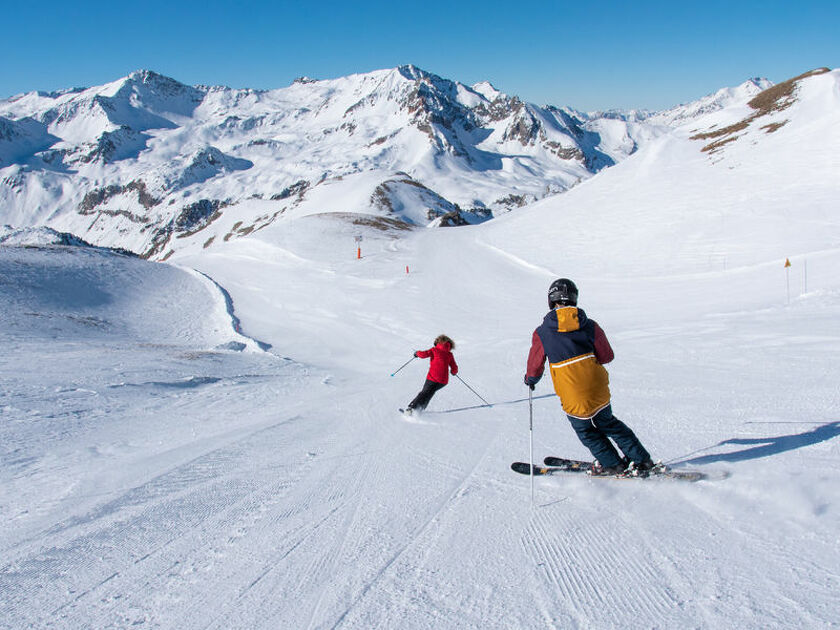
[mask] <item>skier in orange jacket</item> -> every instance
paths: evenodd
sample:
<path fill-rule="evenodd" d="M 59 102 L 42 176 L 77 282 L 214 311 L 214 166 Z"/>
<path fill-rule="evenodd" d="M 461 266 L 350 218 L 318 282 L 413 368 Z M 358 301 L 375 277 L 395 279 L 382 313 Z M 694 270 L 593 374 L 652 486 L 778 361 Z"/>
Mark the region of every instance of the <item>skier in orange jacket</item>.
<path fill-rule="evenodd" d="M 604 332 L 596 322 L 588 318 L 583 310 L 577 307 L 578 289 L 571 280 L 562 278 L 552 282 L 548 292 L 549 313 L 545 315 L 543 323 L 534 331 L 524 381 L 532 390 L 542 376 L 546 359 L 549 363 L 550 372 L 556 394 L 560 397 L 562 407 L 580 440 L 590 451 L 595 459 L 591 474 L 615 474 L 625 472 L 627 468 L 640 472 L 648 470 L 655 465 L 649 454 L 630 428 L 612 414 L 608 372 L 603 366 L 615 357 Z M 610 438 L 616 443 L 624 455 L 620 456 Z"/>

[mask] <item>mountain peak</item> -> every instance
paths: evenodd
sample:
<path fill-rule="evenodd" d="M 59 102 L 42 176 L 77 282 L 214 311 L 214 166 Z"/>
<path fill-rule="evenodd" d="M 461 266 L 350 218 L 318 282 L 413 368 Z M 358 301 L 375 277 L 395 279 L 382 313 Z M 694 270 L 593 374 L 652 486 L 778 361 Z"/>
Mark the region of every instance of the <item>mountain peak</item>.
<path fill-rule="evenodd" d="M 418 81 L 426 79 L 434 80 L 441 80 L 441 77 L 438 76 L 421 69 L 412 64 L 397 66 L 396 71 L 405 78 L 412 81 Z"/>
<path fill-rule="evenodd" d="M 126 78 L 126 80 L 134 81 L 144 83 L 155 82 L 163 80 L 164 81 L 178 82 L 171 78 L 151 70 L 145 69 L 140 69 L 130 73 Z"/>
<path fill-rule="evenodd" d="M 142 69 L 133 72 L 117 83 L 113 84 L 116 89 L 113 93 L 105 95 L 119 99 L 128 99 L 132 107 L 137 107 L 154 112 L 169 112 L 185 116 L 189 115 L 202 100 L 206 91 L 182 83 L 172 78 L 150 70 Z"/>
<path fill-rule="evenodd" d="M 480 94 L 489 100 L 492 101 L 499 97 L 502 93 L 493 86 L 490 82 L 485 80 L 475 84 L 470 88 L 474 91 Z"/>
<path fill-rule="evenodd" d="M 193 88 L 172 78 L 154 71 L 145 69 L 140 69 L 131 73 L 121 80 L 122 86 L 141 87 L 154 91 L 177 92 L 183 92 Z"/>

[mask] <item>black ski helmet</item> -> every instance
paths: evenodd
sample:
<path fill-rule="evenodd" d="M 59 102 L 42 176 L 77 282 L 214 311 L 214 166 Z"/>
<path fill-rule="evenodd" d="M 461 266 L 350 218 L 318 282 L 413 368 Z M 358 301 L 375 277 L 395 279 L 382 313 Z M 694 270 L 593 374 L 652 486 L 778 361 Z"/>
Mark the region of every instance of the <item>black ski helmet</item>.
<path fill-rule="evenodd" d="M 578 298 L 578 290 L 573 281 L 565 278 L 561 278 L 554 281 L 550 286 L 548 292 L 548 304 L 549 308 L 553 308 L 557 305 L 568 306 L 576 306 Z"/>

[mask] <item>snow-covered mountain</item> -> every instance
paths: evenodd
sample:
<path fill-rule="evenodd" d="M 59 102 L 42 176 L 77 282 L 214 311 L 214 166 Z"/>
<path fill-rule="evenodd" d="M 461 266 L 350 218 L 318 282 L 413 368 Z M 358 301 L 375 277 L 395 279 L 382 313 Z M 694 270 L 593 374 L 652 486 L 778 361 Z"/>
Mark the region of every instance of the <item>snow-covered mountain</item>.
<path fill-rule="evenodd" d="M 12 628 L 307 628 L 439 630 L 503 628 L 836 628 L 840 519 L 840 389 L 840 220 L 840 70 L 816 72 L 706 108 L 699 117 L 678 116 L 626 158 L 574 187 L 490 220 L 456 229 L 409 229 L 396 217 L 409 215 L 416 200 L 446 199 L 432 181 L 374 169 L 316 184 L 288 183 L 279 197 L 218 204 L 209 193 L 261 166 L 259 158 L 214 141 L 203 165 L 197 145 L 182 152 L 164 134 L 187 134 L 181 127 L 143 130 L 149 149 L 135 159 L 81 163 L 86 168 L 126 168 L 163 147 L 198 179 L 221 160 L 220 172 L 188 187 L 195 211 L 220 215 L 191 237 L 174 226 L 163 265 L 97 248 L 56 246 L 64 237 L 47 229 L 0 230 L 0 250 L 0 626 Z M 700 469 L 711 478 L 694 484 L 553 475 L 530 480 L 509 470 L 512 461 L 551 455 L 590 458 L 570 427 L 547 376 L 530 396 L 521 380 L 534 328 L 543 319 L 549 282 L 564 275 L 578 282 L 581 306 L 605 329 L 616 355 L 608 367 L 614 409 L 656 458 L 675 468 Z M 395 411 L 417 393 L 429 365 L 411 357 L 442 331 L 456 340 L 459 370 L 422 415 L 405 418 Z M 159 160 L 155 178 L 102 193 L 103 205 L 181 185 Z M 395 210 L 353 215 L 378 187 Z M 641 130 L 656 113 L 627 114 Z M 364 234 L 362 258 L 356 258 L 355 234 Z M 493 97 L 492 87 L 480 84 L 474 92 Z M 599 117 L 605 128 L 622 118 Z"/>
<path fill-rule="evenodd" d="M 248 235 L 282 218 L 325 212 L 368 215 L 417 225 L 474 223 L 568 189 L 630 155 L 677 124 L 746 102 L 770 82 L 755 80 L 659 115 L 615 112 L 587 114 L 569 108 L 539 107 L 500 92 L 485 82 L 469 87 L 408 65 L 393 69 L 323 81 L 301 78 L 285 89 L 262 91 L 186 85 L 152 72 L 140 71 L 103 86 L 50 93 L 34 92 L 0 101 L 0 221 L 19 227 L 44 225 L 75 234 L 95 244 L 122 247 L 150 257 L 162 258 L 193 240 L 209 247 L 216 241 Z"/>
<path fill-rule="evenodd" d="M 770 80 L 759 78 L 753 78 L 733 88 L 723 88 L 714 93 L 690 103 L 677 106 L 667 110 L 650 115 L 646 120 L 661 122 L 673 126 L 719 111 L 737 103 L 741 104 L 747 102 L 763 91 L 774 85 Z"/>
<path fill-rule="evenodd" d="M 0 225 L 0 244 L 5 245 L 32 247 L 56 245 L 84 247 L 92 247 L 89 243 L 71 234 L 58 232 L 48 227 L 41 227 L 16 229 L 6 225 Z"/>

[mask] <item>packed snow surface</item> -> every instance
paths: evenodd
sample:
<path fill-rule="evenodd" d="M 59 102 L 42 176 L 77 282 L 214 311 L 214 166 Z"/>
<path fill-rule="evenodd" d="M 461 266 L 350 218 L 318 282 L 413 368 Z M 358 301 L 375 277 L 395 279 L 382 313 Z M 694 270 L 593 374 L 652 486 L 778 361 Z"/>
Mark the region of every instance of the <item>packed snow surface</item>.
<path fill-rule="evenodd" d="M 300 216 L 206 250 L 186 249 L 165 263 L 153 263 L 84 247 L 0 247 L 0 375 L 0 626 L 11 628 L 607 628 L 837 628 L 840 576 L 840 393 L 840 224 L 837 220 L 838 164 L 836 116 L 820 125 L 785 125 L 772 132 L 751 127 L 720 152 L 703 153 L 691 130 L 666 136 L 571 191 L 480 225 L 448 229 L 380 230 L 331 215 Z M 703 470 L 712 478 L 696 483 L 594 479 L 583 475 L 536 478 L 532 501 L 529 478 L 510 472 L 509 464 L 529 457 L 529 405 L 522 379 L 531 334 L 546 312 L 545 289 L 558 276 L 572 277 L 580 289 L 580 304 L 605 330 L 617 355 L 609 367 L 614 413 L 630 425 L 652 454 L 675 468 Z M 422 416 L 408 419 L 397 413 L 420 389 L 428 363 L 410 358 L 442 332 L 454 338 L 460 371 Z M 533 454 L 586 458 L 545 378 L 533 393 Z M 802 104 L 838 98 L 835 75 L 802 86 L 815 92 Z M 783 115 L 805 121 L 809 112 L 790 109 Z"/>

